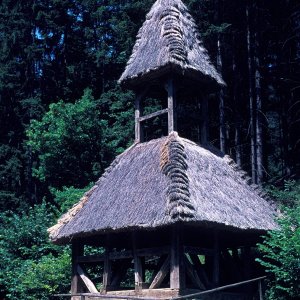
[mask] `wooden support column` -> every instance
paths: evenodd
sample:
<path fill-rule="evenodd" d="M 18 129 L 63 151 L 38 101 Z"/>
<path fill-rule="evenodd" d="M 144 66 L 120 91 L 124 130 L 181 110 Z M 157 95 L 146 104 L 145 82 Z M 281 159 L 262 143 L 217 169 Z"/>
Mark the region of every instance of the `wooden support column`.
<path fill-rule="evenodd" d="M 259 296 L 259 300 L 263 300 L 263 293 L 262 284 L 262 280 L 259 280 L 258 284 Z"/>
<path fill-rule="evenodd" d="M 103 291 L 105 291 L 106 292 L 111 283 L 111 269 L 110 256 L 109 258 L 110 252 L 110 237 L 108 234 L 106 237 L 105 252 L 104 257 L 104 261 L 103 280 Z"/>
<path fill-rule="evenodd" d="M 168 133 L 172 132 L 177 130 L 176 121 L 176 110 L 175 95 L 174 82 L 172 78 L 171 78 L 167 81 L 166 88 L 168 95 Z"/>
<path fill-rule="evenodd" d="M 79 275 L 77 271 L 78 267 L 77 259 L 78 257 L 83 255 L 84 251 L 84 245 L 78 242 L 79 241 L 74 241 L 72 244 L 72 270 L 71 289 L 71 294 L 76 294 L 82 292 L 83 292 L 83 286 Z M 75 297 L 72 297 L 72 299 L 75 299 Z"/>
<path fill-rule="evenodd" d="M 214 248 L 213 267 L 213 283 L 215 287 L 217 287 L 219 286 L 220 268 L 220 251 L 219 238 L 219 234 L 217 230 L 215 230 L 214 233 Z"/>
<path fill-rule="evenodd" d="M 183 259 L 183 248 L 181 236 L 181 229 L 179 224 L 176 224 L 172 229 L 171 253 L 170 272 L 170 288 L 175 289 L 181 289 L 185 288 L 185 273 Z"/>
<path fill-rule="evenodd" d="M 141 103 L 142 95 L 140 94 L 138 95 L 136 95 L 135 104 L 135 142 L 142 142 L 142 128 L 141 123 L 139 117 L 140 119 L 141 113 Z"/>
<path fill-rule="evenodd" d="M 135 290 L 139 290 L 142 288 L 143 276 L 142 263 L 141 259 L 138 255 L 137 248 L 137 233 L 133 232 L 132 235 L 133 248 L 134 264 L 135 282 Z"/>

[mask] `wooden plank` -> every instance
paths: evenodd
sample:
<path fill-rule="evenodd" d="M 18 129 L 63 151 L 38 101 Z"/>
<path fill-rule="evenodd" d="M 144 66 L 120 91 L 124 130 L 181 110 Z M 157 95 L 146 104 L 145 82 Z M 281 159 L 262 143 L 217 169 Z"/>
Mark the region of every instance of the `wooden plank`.
<path fill-rule="evenodd" d="M 77 265 L 77 270 L 78 274 L 86 286 L 89 292 L 92 293 L 98 293 L 98 291 L 94 284 L 93 283 L 85 273 L 83 269 L 79 266 L 81 265 Z"/>
<path fill-rule="evenodd" d="M 190 262 L 186 256 L 185 254 L 184 256 L 184 261 L 187 272 L 187 273 L 191 279 L 194 285 L 202 290 L 204 290 L 206 289 L 204 285 L 201 281 L 198 275 L 198 274 L 194 268 L 194 267 Z"/>
<path fill-rule="evenodd" d="M 214 254 L 214 250 L 212 249 L 198 247 L 188 246 L 184 246 L 184 252 L 186 253 L 198 255 L 209 255 L 213 256 Z"/>
<path fill-rule="evenodd" d="M 170 259 L 171 261 L 170 255 L 168 255 L 165 261 L 151 283 L 149 289 L 152 289 L 159 288 L 160 284 L 161 284 L 168 273 L 170 269 Z"/>
<path fill-rule="evenodd" d="M 164 114 L 168 113 L 169 109 L 168 111 L 168 108 L 164 109 L 163 109 L 153 113 L 140 117 L 139 116 L 139 120 L 138 118 L 139 122 L 143 122 L 143 121 L 151 119 Z"/>
<path fill-rule="evenodd" d="M 83 288 L 81 283 L 80 278 L 77 272 L 77 264 L 78 266 L 77 260 L 78 256 L 83 255 L 84 249 L 84 245 L 78 242 L 73 242 L 72 245 L 72 270 L 71 289 L 71 293 L 74 294 L 79 293 L 83 291 Z"/>

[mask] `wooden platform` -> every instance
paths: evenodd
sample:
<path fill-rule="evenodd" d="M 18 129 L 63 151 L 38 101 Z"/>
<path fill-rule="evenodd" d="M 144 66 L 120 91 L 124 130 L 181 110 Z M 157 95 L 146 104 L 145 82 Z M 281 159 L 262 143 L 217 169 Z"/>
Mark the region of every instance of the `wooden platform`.
<path fill-rule="evenodd" d="M 167 288 L 165 289 L 157 289 L 153 290 L 145 289 L 138 291 L 133 290 L 129 290 L 109 292 L 98 297 L 96 295 L 90 296 L 85 296 L 83 300 L 104 300 L 102 299 L 111 300 L 120 300 L 119 296 L 120 297 L 125 297 L 129 300 L 132 298 L 135 299 L 139 298 L 144 299 L 150 300 L 161 299 L 171 299 L 175 298 L 179 296 L 186 296 L 200 291 L 198 290 L 186 289 L 180 291 L 176 289 L 171 289 Z M 199 298 L 194 298 L 192 299 L 211 300 L 250 300 L 255 299 L 251 296 L 242 294 L 234 293 L 218 292 L 218 293 L 207 295 L 199 296 Z M 73 297 L 72 300 L 82 300 L 82 298 L 78 297 Z M 116 295 L 116 298 L 112 297 Z"/>

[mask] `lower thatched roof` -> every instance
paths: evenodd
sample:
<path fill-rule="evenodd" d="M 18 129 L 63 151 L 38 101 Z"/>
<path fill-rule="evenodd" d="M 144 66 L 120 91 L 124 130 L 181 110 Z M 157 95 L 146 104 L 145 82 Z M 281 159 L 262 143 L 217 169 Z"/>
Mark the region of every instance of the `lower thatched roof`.
<path fill-rule="evenodd" d="M 57 224 L 49 229 L 50 237 L 53 241 L 59 243 L 69 241 L 72 237 L 113 231 L 128 230 L 134 228 L 153 228 L 170 224 L 178 221 L 199 224 L 208 224 L 239 229 L 256 230 L 268 230 L 276 228 L 274 220 L 275 208 L 266 200 L 262 196 L 258 187 L 249 185 L 249 178 L 243 171 L 239 170 L 232 160 L 227 156 L 217 155 L 206 149 L 188 140 L 180 138 L 175 131 L 168 136 L 148 142 L 135 144 L 117 158 L 92 189 L 72 209 L 59 219 Z"/>

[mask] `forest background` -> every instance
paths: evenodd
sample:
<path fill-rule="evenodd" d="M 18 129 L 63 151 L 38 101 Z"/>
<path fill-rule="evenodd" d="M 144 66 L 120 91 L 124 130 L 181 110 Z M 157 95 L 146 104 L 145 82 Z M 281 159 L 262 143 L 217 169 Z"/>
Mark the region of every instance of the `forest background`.
<path fill-rule="evenodd" d="M 117 83 L 131 53 L 137 32 L 154 0 L 30 0 L 24 1 L 2 0 L 0 4 L 0 264 L 0 299 L 49 299 L 52 294 L 70 291 L 70 255 L 68 246 L 63 248 L 49 244 L 46 229 L 55 223 L 58 217 L 76 202 L 87 188 L 97 180 L 115 156 L 123 151 L 133 142 L 133 93 L 120 88 Z M 299 295 L 300 269 L 300 212 L 299 208 L 300 194 L 299 174 L 300 162 L 300 13 L 299 2 L 295 0 L 210 0 L 185 0 L 200 30 L 204 44 L 227 84 L 225 88 L 209 96 L 210 120 L 210 142 L 235 159 L 237 163 L 251 175 L 253 182 L 262 185 L 284 208 L 281 231 L 269 235 L 261 247 L 261 263 L 266 266 L 269 276 L 268 299 L 295 299 Z M 157 120 L 147 126 L 148 138 L 160 135 L 161 121 Z M 145 109 L 151 111 L 161 104 L 150 100 Z M 189 127 L 193 133 L 193 124 L 188 123 Z"/>

